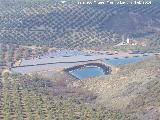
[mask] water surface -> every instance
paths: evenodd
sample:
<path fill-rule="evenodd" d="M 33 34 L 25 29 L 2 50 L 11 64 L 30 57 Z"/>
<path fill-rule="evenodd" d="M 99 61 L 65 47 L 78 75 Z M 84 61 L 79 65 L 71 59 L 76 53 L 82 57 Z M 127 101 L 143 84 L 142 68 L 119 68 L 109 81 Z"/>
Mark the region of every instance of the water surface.
<path fill-rule="evenodd" d="M 92 77 L 98 76 L 105 75 L 105 73 L 103 69 L 99 67 L 91 66 L 88 66 L 81 68 L 70 71 L 69 72 L 69 73 L 79 79 L 82 79 Z"/>

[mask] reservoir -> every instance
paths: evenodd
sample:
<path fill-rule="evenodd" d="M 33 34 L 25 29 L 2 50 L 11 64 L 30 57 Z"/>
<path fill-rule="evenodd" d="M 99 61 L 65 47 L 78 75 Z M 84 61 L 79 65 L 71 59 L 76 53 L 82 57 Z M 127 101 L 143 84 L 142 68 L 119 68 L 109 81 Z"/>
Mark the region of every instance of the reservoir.
<path fill-rule="evenodd" d="M 97 63 L 88 63 L 90 64 L 76 66 L 71 68 L 66 69 L 65 71 L 67 72 L 74 77 L 78 79 L 83 79 L 93 77 L 105 75 L 110 74 L 112 70 L 111 71 L 111 67 L 107 66 L 103 65 L 105 64 Z"/>
<path fill-rule="evenodd" d="M 76 78 L 81 79 L 92 77 L 104 75 L 105 74 L 102 68 L 98 67 L 96 67 L 92 66 L 94 67 L 89 66 L 91 67 L 86 67 L 74 70 L 69 72 L 71 74 L 76 77 Z"/>

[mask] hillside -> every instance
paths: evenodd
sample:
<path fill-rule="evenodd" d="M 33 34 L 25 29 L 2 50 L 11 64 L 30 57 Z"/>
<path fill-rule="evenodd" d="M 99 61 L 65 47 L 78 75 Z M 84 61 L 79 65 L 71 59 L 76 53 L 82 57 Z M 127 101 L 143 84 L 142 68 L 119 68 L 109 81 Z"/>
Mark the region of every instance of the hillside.
<path fill-rule="evenodd" d="M 118 120 L 122 119 L 125 120 L 129 120 L 129 116 L 124 114 L 117 110 L 118 111 L 113 111 L 109 110 L 102 106 L 97 104 L 94 104 L 94 99 L 96 99 L 96 95 L 86 90 L 74 89 L 70 88 L 72 87 L 67 87 L 67 81 L 63 80 L 63 82 L 59 82 L 54 80 L 50 80 L 45 78 L 41 76 L 37 76 L 37 75 L 31 77 L 31 76 L 26 75 L 26 76 L 14 74 L 8 74 L 8 72 L 4 72 L 2 77 L 0 80 L 0 119 L 9 120 L 65 120 L 80 120 L 78 119 L 85 120 L 90 120 L 94 118 L 96 120 L 105 120 L 103 119 Z"/>
<path fill-rule="evenodd" d="M 48 0 L 44 2 L 43 0 L 35 1 L 31 1 L 29 0 L 25 2 L 21 1 L 20 4 L 15 4 L 19 1 L 15 0 L 14 2 L 8 1 L 1 1 L 2 4 L 0 6 L 1 11 L 0 16 L 1 16 L 0 23 L 1 30 L 0 31 L 0 42 L 7 43 L 12 43 L 30 45 L 30 44 L 39 45 L 46 45 L 61 48 L 82 48 L 103 49 L 107 49 L 121 42 L 122 40 L 122 35 L 132 36 L 136 34 L 146 33 L 150 32 L 153 34 L 143 36 L 143 38 L 147 38 L 151 41 L 160 41 L 154 37 L 159 35 L 160 20 L 159 7 L 159 3 L 154 3 L 151 5 L 89 5 L 78 5 L 74 2 L 75 3 L 62 4 L 59 2 Z M 150 49 L 147 45 L 146 50 Z"/>
<path fill-rule="evenodd" d="M 95 78 L 78 82 L 76 82 L 72 85 L 75 85 L 79 87 L 86 88 L 91 91 L 98 94 L 97 98 L 97 102 L 102 104 L 111 109 L 118 109 L 132 116 L 137 117 L 139 117 L 136 119 L 145 120 L 155 120 L 160 118 L 160 114 L 159 107 L 160 105 L 159 100 L 160 96 L 159 92 L 160 84 L 159 80 L 160 76 L 159 71 L 160 73 L 160 58 L 158 57 L 156 58 L 134 64 L 129 65 L 121 67 L 120 68 L 118 72 L 111 75 L 109 75 L 99 78 Z"/>
<path fill-rule="evenodd" d="M 159 0 L 152 0 L 152 5 L 133 5 L 129 4 L 121 5 L 97 5 L 99 4 L 81 5 L 77 4 L 78 0 L 67 0 L 64 4 L 60 1 L 56 0 L 0 0 L 0 120 L 160 120 L 160 57 L 158 53 L 160 53 L 160 4 Z M 77 79 L 68 71 L 73 71 L 87 67 L 97 69 L 103 68 L 99 77 L 89 77 L 89 79 Z M 145 58 L 140 62 L 129 64 L 116 66 L 112 65 L 106 65 L 108 59 L 118 60 L 141 56 L 132 53 L 144 53 L 140 55 Z M 37 65 L 37 73 L 24 74 L 23 69 L 20 69 L 21 73 L 17 73 L 12 69 L 13 64 L 18 67 L 20 65 Z M 96 55 L 107 55 L 99 60 Z M 72 67 L 66 64 L 77 63 Z M 96 71 L 83 72 L 87 74 L 96 72 Z M 132 42 L 126 43 L 127 38 Z M 56 66 L 61 63 L 62 68 Z M 111 74 L 106 75 L 103 73 L 110 73 L 112 70 Z M 75 51 L 72 55 L 69 51 Z M 80 52 L 85 52 L 84 56 Z M 124 0 L 128 2 L 133 0 Z M 29 68 L 33 70 L 34 66 Z M 153 53 L 150 58 L 151 51 Z M 53 61 L 53 67 L 51 65 Z"/>

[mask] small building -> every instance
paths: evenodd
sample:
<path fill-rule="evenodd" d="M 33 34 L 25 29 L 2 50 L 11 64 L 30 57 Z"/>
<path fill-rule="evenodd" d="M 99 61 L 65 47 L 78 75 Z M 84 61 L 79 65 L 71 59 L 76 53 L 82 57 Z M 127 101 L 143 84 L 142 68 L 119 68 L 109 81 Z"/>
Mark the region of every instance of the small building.
<path fill-rule="evenodd" d="M 129 44 L 130 44 L 130 40 L 131 39 L 127 38 L 126 43 Z"/>

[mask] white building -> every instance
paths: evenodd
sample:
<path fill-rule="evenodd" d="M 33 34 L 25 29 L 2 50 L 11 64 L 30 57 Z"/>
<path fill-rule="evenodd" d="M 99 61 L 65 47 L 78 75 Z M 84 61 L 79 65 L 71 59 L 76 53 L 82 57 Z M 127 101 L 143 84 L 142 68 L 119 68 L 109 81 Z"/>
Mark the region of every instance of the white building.
<path fill-rule="evenodd" d="M 128 37 L 126 41 L 128 45 L 129 43 L 130 45 L 130 39 Z"/>

